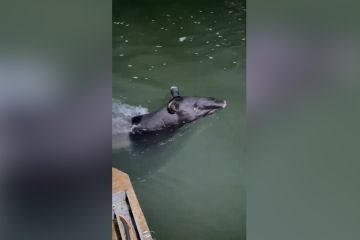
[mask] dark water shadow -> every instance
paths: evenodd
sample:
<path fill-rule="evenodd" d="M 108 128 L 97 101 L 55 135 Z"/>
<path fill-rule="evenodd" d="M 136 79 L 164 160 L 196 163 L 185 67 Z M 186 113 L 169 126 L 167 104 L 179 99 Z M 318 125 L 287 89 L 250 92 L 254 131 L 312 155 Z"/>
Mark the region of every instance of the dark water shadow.
<path fill-rule="evenodd" d="M 154 173 L 155 173 L 169 162 L 172 158 L 172 156 L 177 154 L 183 147 L 191 136 L 191 131 L 195 129 L 194 122 L 190 124 L 177 129 L 171 129 L 155 132 L 149 132 L 137 135 L 130 136 L 131 142 L 131 148 L 127 150 L 113 150 L 113 167 L 117 168 L 129 174 L 129 175 L 133 181 L 137 180 L 141 181 L 147 179 Z"/>

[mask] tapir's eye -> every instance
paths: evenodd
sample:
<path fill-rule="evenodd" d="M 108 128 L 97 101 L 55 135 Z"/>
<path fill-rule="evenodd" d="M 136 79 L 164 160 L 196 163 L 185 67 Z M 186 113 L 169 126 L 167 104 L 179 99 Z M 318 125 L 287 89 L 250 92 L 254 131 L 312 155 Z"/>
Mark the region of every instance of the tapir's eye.
<path fill-rule="evenodd" d="M 168 105 L 168 112 L 171 114 L 175 114 L 177 111 L 177 106 L 175 102 L 170 102 Z"/>
<path fill-rule="evenodd" d="M 193 106 L 193 110 L 196 112 L 200 110 L 198 105 L 195 103 Z"/>

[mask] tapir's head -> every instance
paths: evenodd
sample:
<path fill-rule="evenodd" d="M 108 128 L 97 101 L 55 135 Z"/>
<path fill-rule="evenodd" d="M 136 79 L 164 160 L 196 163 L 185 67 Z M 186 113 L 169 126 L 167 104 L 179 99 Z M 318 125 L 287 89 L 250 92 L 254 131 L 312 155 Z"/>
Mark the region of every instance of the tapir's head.
<path fill-rule="evenodd" d="M 132 124 L 136 125 L 135 130 L 148 130 L 146 131 L 158 130 L 175 127 L 178 127 L 190 122 L 197 120 L 199 118 L 207 116 L 213 113 L 218 110 L 226 107 L 226 100 L 218 100 L 213 98 L 207 97 L 199 97 L 181 96 L 177 87 L 172 87 L 170 89 L 172 97 L 167 104 L 159 111 L 143 115 L 137 116 L 132 118 Z"/>
<path fill-rule="evenodd" d="M 176 114 L 179 120 L 183 123 L 191 122 L 201 117 L 204 117 L 213 113 L 217 110 L 221 109 L 226 107 L 226 100 L 218 100 L 214 98 L 208 97 L 192 97 L 180 96 L 179 91 L 176 87 L 171 87 L 170 91 L 173 98 L 169 102 L 167 105 L 167 109 L 169 114 Z"/>
<path fill-rule="evenodd" d="M 171 90 L 172 99 L 168 102 L 167 106 L 167 110 L 170 115 L 175 114 L 178 118 L 181 123 L 185 123 L 190 122 L 202 117 L 212 114 L 218 110 L 226 107 L 226 100 L 219 100 L 209 97 L 198 97 L 182 96 L 180 95 L 177 87 L 173 87 L 169 90 Z"/>

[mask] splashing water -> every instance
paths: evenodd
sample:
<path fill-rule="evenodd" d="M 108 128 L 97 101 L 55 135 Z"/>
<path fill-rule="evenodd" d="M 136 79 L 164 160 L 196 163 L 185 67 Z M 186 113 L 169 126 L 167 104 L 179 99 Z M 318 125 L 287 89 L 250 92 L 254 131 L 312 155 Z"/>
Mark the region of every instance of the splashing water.
<path fill-rule="evenodd" d="M 141 106 L 134 106 L 127 104 L 123 103 L 119 100 L 112 99 L 112 133 L 113 135 L 129 133 L 131 130 L 132 125 L 131 122 L 131 118 L 135 116 L 144 114 L 148 113 L 148 109 Z"/>

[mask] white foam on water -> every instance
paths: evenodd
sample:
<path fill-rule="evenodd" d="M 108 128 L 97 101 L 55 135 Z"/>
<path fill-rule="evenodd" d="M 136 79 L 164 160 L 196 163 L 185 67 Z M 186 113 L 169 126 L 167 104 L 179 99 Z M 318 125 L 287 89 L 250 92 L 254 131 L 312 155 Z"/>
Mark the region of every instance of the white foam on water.
<path fill-rule="evenodd" d="M 112 134 L 114 135 L 118 134 L 129 133 L 131 130 L 131 118 L 135 116 L 144 114 L 148 113 L 148 109 L 141 106 L 134 106 L 127 104 L 123 103 L 119 100 L 112 99 Z"/>
<path fill-rule="evenodd" d="M 188 37 L 180 37 L 179 40 L 181 42 L 185 41 L 187 38 Z"/>
<path fill-rule="evenodd" d="M 131 146 L 131 142 L 129 138 L 129 133 L 132 129 L 131 118 L 135 116 L 144 114 L 148 113 L 148 109 L 141 106 L 133 106 L 128 104 L 124 104 L 119 100 L 112 99 L 112 149 L 125 149 L 130 150 Z"/>

